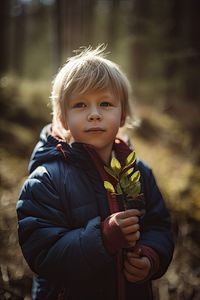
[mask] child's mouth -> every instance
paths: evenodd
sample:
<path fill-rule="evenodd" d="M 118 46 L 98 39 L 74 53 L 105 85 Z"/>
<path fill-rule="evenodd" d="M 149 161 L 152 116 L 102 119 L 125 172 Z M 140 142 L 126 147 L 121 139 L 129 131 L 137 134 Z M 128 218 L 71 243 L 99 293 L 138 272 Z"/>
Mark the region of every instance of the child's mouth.
<path fill-rule="evenodd" d="M 91 133 L 89 132 L 93 133 L 92 132 L 96 133 L 101 132 L 105 132 L 105 130 L 99 127 L 91 127 L 93 128 L 86 129 L 86 133 L 87 132 Z"/>

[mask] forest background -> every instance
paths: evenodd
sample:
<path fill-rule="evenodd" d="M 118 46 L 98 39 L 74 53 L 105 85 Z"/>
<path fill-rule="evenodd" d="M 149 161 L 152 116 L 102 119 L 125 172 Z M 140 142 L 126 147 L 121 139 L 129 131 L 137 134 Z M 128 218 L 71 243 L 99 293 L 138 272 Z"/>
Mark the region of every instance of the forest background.
<path fill-rule="evenodd" d="M 200 1 L 196 0 L 86 0 L 75 0 L 71 1 L 57 0 L 0 0 L 0 112 L 1 116 L 0 123 L 0 299 L 30 299 L 31 279 L 32 274 L 24 261 L 18 245 L 16 213 L 15 208 L 20 188 L 27 175 L 27 165 L 32 150 L 37 140 L 42 126 L 51 121 L 51 112 L 49 101 L 52 80 L 59 66 L 63 64 L 73 51 L 81 46 L 96 46 L 102 43 L 107 44 L 108 57 L 118 63 L 129 77 L 132 85 L 134 98 L 133 105 L 140 126 L 127 131 L 138 155 L 152 167 L 172 215 L 176 246 L 174 257 L 171 265 L 165 276 L 154 283 L 155 300 L 200 300 L 200 248 L 199 244 L 200 202 L 200 116 L 199 106 L 200 90 L 200 41 L 199 37 L 200 21 Z"/>

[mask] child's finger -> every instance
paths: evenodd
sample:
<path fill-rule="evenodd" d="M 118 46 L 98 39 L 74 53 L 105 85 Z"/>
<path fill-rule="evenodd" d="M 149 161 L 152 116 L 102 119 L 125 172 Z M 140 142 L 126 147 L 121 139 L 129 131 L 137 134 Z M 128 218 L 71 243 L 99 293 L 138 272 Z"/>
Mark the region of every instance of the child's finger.
<path fill-rule="evenodd" d="M 149 259 L 146 257 L 141 257 L 137 258 L 131 257 L 132 258 L 127 257 L 127 261 L 133 266 L 138 269 L 144 270 L 149 269 L 150 269 L 150 265 L 151 267 Z"/>
<path fill-rule="evenodd" d="M 124 274 L 127 280 L 127 281 L 132 282 L 137 282 L 141 280 L 140 277 L 137 276 L 137 275 L 130 273 L 124 268 Z"/>
<path fill-rule="evenodd" d="M 138 223 L 136 224 L 135 224 L 121 228 L 121 229 L 123 233 L 123 234 L 127 235 L 128 234 L 134 233 L 138 231 L 140 227 Z"/>
<path fill-rule="evenodd" d="M 124 273 L 128 281 L 132 281 L 133 282 L 143 280 L 147 277 L 150 271 L 151 266 L 150 262 L 147 257 L 141 257 L 139 258 L 125 259 L 124 264 Z M 131 263 L 130 261 L 131 259 Z"/>
<path fill-rule="evenodd" d="M 134 282 L 142 280 L 147 276 L 147 272 L 146 272 L 142 269 L 140 269 L 132 265 L 126 260 L 125 259 L 124 266 L 124 272 L 126 277 L 128 281 L 130 281 Z"/>
<path fill-rule="evenodd" d="M 139 210 L 135 209 L 131 209 L 127 210 L 120 212 L 120 217 L 121 219 L 125 219 L 131 217 L 137 216 L 141 216 L 141 212 Z"/>
<path fill-rule="evenodd" d="M 135 243 L 138 239 L 139 241 L 140 236 L 140 232 L 138 231 L 132 234 L 126 235 L 125 238 L 130 245 L 135 245 Z"/>
<path fill-rule="evenodd" d="M 117 217 L 117 221 L 120 227 L 125 227 L 139 223 L 139 218 L 136 216 L 132 217 L 131 217 L 124 219 L 118 219 Z"/>

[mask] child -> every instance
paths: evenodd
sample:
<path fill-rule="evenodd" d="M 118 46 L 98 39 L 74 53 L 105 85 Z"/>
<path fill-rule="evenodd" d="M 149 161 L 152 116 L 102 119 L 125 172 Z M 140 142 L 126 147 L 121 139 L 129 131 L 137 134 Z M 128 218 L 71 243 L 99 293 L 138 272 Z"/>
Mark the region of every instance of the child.
<path fill-rule="evenodd" d="M 32 299 L 104 300 L 128 299 L 145 300 L 153 299 L 150 280 L 158 278 L 164 274 L 172 258 L 173 248 L 172 235 L 170 229 L 170 219 L 161 194 L 157 186 L 151 170 L 139 160 L 134 164 L 134 168 L 140 171 L 141 190 L 145 199 L 145 215 L 137 209 L 129 209 L 120 211 L 120 201 L 116 195 L 106 191 L 104 187 L 104 180 L 112 180 L 104 167 L 108 166 L 113 155 L 123 164 L 131 150 L 121 139 L 116 138 L 119 128 L 124 126 L 126 119 L 130 112 L 129 101 L 130 93 L 129 82 L 117 65 L 105 58 L 102 47 L 98 47 L 94 50 L 88 48 L 68 60 L 58 73 L 54 81 L 52 91 L 53 123 L 44 128 L 41 134 L 40 140 L 33 153 L 30 164 L 30 175 L 23 186 L 17 206 L 17 211 L 19 222 L 19 240 L 24 257 L 35 274 L 32 291 Z"/>

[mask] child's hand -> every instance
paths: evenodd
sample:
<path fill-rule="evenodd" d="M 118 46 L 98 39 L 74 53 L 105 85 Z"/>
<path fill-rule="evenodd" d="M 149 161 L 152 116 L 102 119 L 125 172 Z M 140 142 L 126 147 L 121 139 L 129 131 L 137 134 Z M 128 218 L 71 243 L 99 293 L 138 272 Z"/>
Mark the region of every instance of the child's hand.
<path fill-rule="evenodd" d="M 138 251 L 136 252 L 135 253 L 133 249 L 132 251 L 128 252 L 124 262 L 124 274 L 126 278 L 129 282 L 136 282 L 144 280 L 147 278 L 150 272 L 151 266 L 151 264 L 148 258 L 144 256 L 142 258 L 138 253 Z"/>
<path fill-rule="evenodd" d="M 116 223 L 119 227 L 125 239 L 128 243 L 131 246 L 135 246 L 136 242 L 139 238 L 140 237 L 139 226 L 139 216 L 141 216 L 141 212 L 138 210 L 134 209 L 130 209 L 125 211 L 124 211 L 114 214 L 113 217 Z"/>
<path fill-rule="evenodd" d="M 139 226 L 139 217 L 142 213 L 138 210 L 134 209 L 124 211 L 115 213 L 106 218 L 102 223 L 102 236 L 105 246 L 110 254 L 116 254 L 120 249 L 125 248 L 132 246 L 132 247 L 135 246 L 136 242 L 139 238 L 140 237 Z"/>

